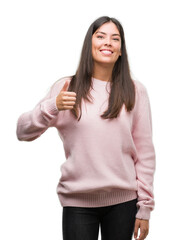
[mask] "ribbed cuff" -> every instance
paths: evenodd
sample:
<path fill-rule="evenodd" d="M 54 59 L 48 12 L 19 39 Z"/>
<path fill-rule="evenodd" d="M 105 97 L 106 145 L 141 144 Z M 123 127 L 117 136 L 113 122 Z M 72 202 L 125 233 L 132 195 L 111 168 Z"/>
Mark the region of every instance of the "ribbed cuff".
<path fill-rule="evenodd" d="M 149 220 L 150 218 L 150 212 L 151 212 L 150 208 L 144 206 L 140 206 L 142 207 L 139 207 L 139 209 L 136 215 L 136 218 L 140 219 Z"/>

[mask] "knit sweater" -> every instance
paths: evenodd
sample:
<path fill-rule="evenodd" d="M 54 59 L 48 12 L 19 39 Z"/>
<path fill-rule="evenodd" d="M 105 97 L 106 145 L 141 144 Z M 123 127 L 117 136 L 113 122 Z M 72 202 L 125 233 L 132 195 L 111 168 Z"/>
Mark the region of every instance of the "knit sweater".
<path fill-rule="evenodd" d="M 61 166 L 61 176 L 57 188 L 57 192 L 61 206 L 98 207 L 113 205 L 132 200 L 137 198 L 137 211 L 136 218 L 143 219 L 150 219 L 150 214 L 154 207 L 153 183 L 155 168 L 155 153 L 152 138 L 152 124 L 150 104 L 148 94 L 146 88 L 141 82 L 134 80 L 136 92 L 136 99 L 134 109 L 130 112 L 126 112 L 124 104 L 118 118 L 108 119 L 101 118 L 100 115 L 107 109 L 110 90 L 110 82 L 103 81 L 98 79 L 92 78 L 93 87 L 90 91 L 93 98 L 93 103 L 82 100 L 82 116 L 79 122 L 68 109 L 59 111 L 56 105 L 56 97 L 60 92 L 66 80 L 70 81 L 69 77 L 58 80 L 48 93 L 35 107 L 32 111 L 24 113 L 19 117 L 17 127 L 17 136 L 20 141 L 31 141 L 41 136 L 49 127 L 56 127 L 63 143 L 66 160 Z"/>

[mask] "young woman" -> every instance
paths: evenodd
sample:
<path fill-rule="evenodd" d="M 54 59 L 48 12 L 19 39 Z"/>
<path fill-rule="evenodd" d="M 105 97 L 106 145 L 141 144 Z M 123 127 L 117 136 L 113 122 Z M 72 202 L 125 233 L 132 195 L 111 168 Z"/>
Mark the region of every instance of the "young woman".
<path fill-rule="evenodd" d="M 38 103 L 32 111 L 22 114 L 18 120 L 17 135 L 19 140 L 31 141 L 39 137 L 50 127 L 56 127 L 63 142 L 66 160 L 61 167 L 62 174 L 57 187 L 58 196 L 63 209 L 63 240 L 98 240 L 99 224 L 100 224 L 102 240 L 131 240 L 134 232 L 135 239 L 144 240 L 148 234 L 150 213 L 154 208 L 153 181 L 155 168 L 155 153 L 152 138 L 151 110 L 147 91 L 143 84 L 131 78 L 126 49 L 123 29 L 119 21 L 105 16 L 98 19 L 92 23 L 86 35 L 78 68 L 74 76 L 62 78 L 54 84 L 46 97 Z M 137 233 L 140 228 L 140 234 Z"/>

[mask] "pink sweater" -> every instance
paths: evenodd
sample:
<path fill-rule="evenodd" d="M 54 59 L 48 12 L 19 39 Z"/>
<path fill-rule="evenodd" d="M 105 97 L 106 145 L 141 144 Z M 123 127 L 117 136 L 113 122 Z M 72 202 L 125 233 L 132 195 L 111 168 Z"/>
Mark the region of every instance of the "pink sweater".
<path fill-rule="evenodd" d="M 137 212 L 136 217 L 142 219 L 150 219 L 150 213 L 154 208 L 153 181 L 155 169 L 155 153 L 152 138 L 152 128 L 150 104 L 147 91 L 143 84 L 138 81 L 134 81 L 136 89 L 136 103 L 134 109 L 128 114 L 123 106 L 119 117 L 116 119 L 103 119 L 99 116 L 107 109 L 110 87 L 110 83 L 96 79 L 92 79 L 93 83 L 93 88 L 90 92 L 94 99 L 94 104 L 82 101 L 82 116 L 79 122 L 75 119 L 70 110 L 59 111 L 56 106 L 56 97 L 61 90 L 66 80 L 70 80 L 70 78 L 62 78 L 55 83 L 45 98 L 39 102 L 32 111 L 22 114 L 18 120 L 17 131 L 18 139 L 24 141 L 31 141 L 39 137 L 50 127 L 56 127 L 64 146 L 66 160 L 61 167 L 61 176 L 57 188 L 57 193 L 62 206 L 97 207 L 112 205 L 131 200 L 137 198 Z"/>

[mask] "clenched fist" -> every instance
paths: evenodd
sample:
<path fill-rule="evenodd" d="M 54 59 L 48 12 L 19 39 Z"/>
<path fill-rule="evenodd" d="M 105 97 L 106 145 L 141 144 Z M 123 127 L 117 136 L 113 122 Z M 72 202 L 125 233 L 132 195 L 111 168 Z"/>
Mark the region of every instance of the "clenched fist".
<path fill-rule="evenodd" d="M 67 110 L 72 109 L 75 104 L 76 100 L 76 94 L 75 92 L 71 92 L 67 91 L 69 84 L 69 83 L 67 80 L 64 85 L 56 99 L 56 105 L 59 111 L 63 110 Z"/>

